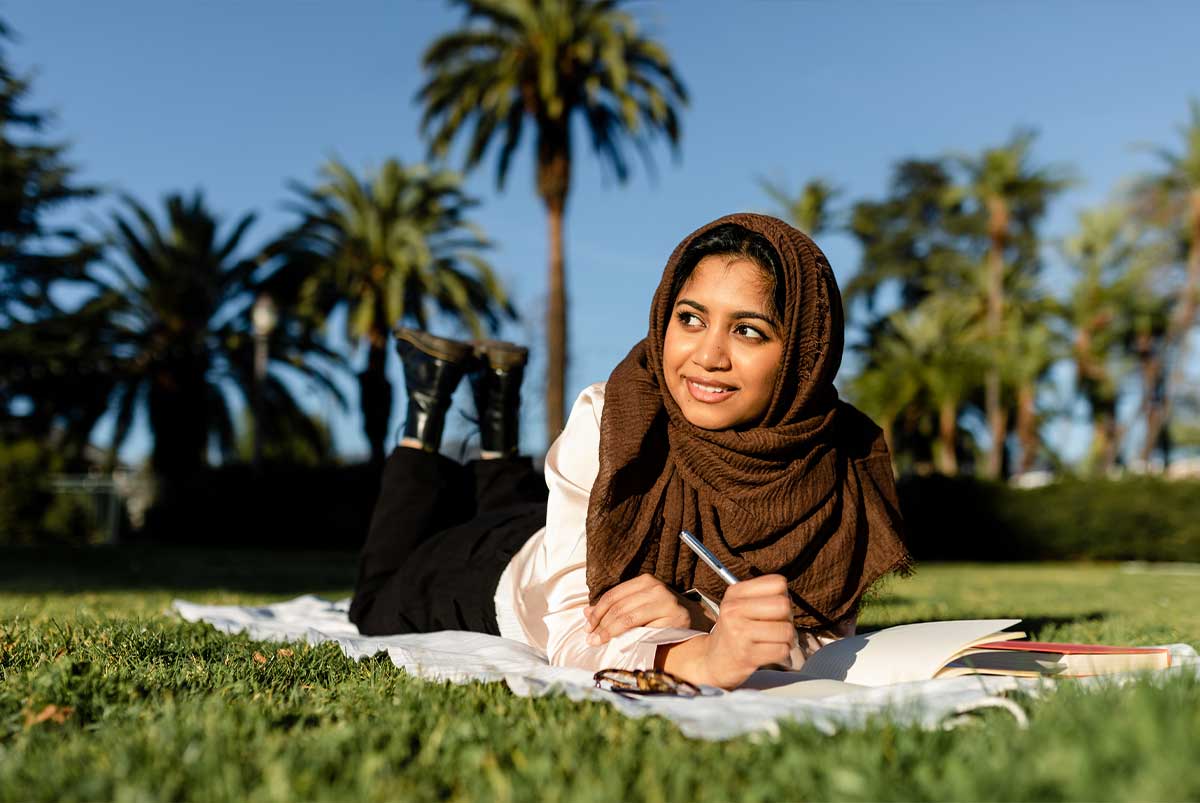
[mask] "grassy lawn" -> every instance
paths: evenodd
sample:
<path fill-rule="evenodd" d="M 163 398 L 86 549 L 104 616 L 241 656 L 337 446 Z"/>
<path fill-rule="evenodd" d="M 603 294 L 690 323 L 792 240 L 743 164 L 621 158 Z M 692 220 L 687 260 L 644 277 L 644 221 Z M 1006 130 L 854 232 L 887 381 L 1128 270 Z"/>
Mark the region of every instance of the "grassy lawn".
<path fill-rule="evenodd" d="M 1200 800 L 1200 682 L 1186 680 L 1085 694 L 1065 683 L 1050 699 L 1031 705 L 1031 724 L 1023 731 L 1003 711 L 985 715 L 975 724 L 952 732 L 923 732 L 879 722 L 864 730 L 828 737 L 807 726 L 786 725 L 779 738 L 710 743 L 688 740 L 665 720 L 629 720 L 602 704 L 514 697 L 502 684 L 452 686 L 411 679 L 381 658 L 353 664 L 336 647 L 272 644 L 219 634 L 164 612 L 174 596 L 210 602 L 262 603 L 311 592 L 344 597 L 353 583 L 353 555 L 113 549 L 82 552 L 0 550 L 0 800 L 302 799 L 667 800 Z M 1020 617 L 1035 638 L 1141 644 L 1181 641 L 1200 647 L 1200 575 L 1127 572 L 1113 565 L 927 565 L 912 579 L 893 581 L 867 604 L 861 622 L 868 628 L 929 619 Z"/>

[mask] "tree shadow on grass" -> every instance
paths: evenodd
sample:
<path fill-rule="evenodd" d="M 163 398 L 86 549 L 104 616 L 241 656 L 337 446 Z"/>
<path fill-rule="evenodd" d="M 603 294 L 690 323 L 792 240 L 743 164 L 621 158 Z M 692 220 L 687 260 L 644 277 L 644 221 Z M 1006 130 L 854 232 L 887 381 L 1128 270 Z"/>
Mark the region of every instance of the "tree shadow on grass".
<path fill-rule="evenodd" d="M 1031 639 L 1048 628 L 1087 622 L 1097 622 L 1108 618 L 1109 614 L 1102 611 L 1092 611 L 1069 616 L 1037 616 L 1023 617 L 1009 613 L 1001 615 L 983 614 L 973 617 L 977 619 L 1009 619 L 1020 618 L 1020 623 L 1012 628 L 1027 633 Z M 860 635 L 902 625 L 922 623 L 929 620 L 911 620 L 891 623 L 884 625 L 871 625 L 860 627 L 856 630 Z"/>
<path fill-rule="evenodd" d="M 221 590 L 269 594 L 303 593 L 332 589 L 351 589 L 354 585 L 357 561 L 356 553 L 341 551 L 275 551 L 258 549 L 146 546 L 90 546 L 86 547 L 0 547 L 0 594 L 74 593 L 94 591 Z"/>

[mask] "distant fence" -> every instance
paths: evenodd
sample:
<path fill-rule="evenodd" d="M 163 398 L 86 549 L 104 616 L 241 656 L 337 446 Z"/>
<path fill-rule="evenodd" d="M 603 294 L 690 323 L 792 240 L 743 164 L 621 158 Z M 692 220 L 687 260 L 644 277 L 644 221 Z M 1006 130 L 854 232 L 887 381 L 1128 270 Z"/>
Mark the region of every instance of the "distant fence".
<path fill-rule="evenodd" d="M 145 511 L 153 494 L 153 482 L 127 471 L 117 471 L 112 473 L 60 474 L 51 476 L 49 486 L 57 502 L 58 518 L 68 517 L 69 522 L 61 522 L 62 530 L 74 533 L 78 539 L 93 543 L 117 544 L 131 530 L 142 526 Z"/>

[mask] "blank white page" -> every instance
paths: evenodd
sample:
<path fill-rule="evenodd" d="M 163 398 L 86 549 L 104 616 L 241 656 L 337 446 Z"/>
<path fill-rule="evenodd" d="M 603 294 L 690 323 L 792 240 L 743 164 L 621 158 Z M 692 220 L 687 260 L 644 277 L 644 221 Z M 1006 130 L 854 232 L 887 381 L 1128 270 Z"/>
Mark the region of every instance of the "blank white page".
<path fill-rule="evenodd" d="M 809 657 L 799 672 L 805 676 L 873 686 L 930 679 L 961 650 L 976 643 L 1002 637 L 998 632 L 1019 623 L 1020 619 L 999 619 L 995 620 L 955 620 L 901 625 L 871 633 L 846 637 L 828 644 Z"/>

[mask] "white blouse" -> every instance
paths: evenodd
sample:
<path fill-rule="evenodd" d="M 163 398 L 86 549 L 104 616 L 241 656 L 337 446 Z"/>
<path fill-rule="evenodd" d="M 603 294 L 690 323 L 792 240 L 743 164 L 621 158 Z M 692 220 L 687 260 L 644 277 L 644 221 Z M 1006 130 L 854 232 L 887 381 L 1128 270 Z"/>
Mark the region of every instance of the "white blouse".
<path fill-rule="evenodd" d="M 658 645 L 682 642 L 703 633 L 692 629 L 636 627 L 597 646 L 587 644 L 588 629 L 583 610 L 588 604 L 589 591 L 586 579 L 586 520 L 590 491 L 598 473 L 600 426 L 606 384 L 597 382 L 584 390 L 576 400 L 565 428 L 545 456 L 545 474 L 549 492 L 546 526 L 535 533 L 509 563 L 499 581 L 494 598 L 500 635 L 544 651 L 551 665 L 599 670 L 603 668 L 652 669 Z M 803 656 L 836 637 L 854 632 L 854 619 L 847 620 L 834 635 L 809 637 L 793 654 L 793 668 L 803 662 Z"/>

